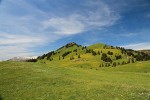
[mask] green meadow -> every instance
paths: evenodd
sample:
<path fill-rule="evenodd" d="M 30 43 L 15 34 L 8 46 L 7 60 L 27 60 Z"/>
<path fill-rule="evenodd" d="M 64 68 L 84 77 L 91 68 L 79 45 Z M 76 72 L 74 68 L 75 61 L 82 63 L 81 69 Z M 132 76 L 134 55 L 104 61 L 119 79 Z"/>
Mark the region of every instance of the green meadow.
<path fill-rule="evenodd" d="M 70 62 L 64 59 L 59 62 L 55 60 L 51 62 L 49 61 L 42 63 L 39 61 L 34 63 L 28 62 L 12 62 L 10 61 L 0 62 L 0 96 L 1 100 L 150 100 L 150 61 L 146 61 L 133 63 L 124 65 L 119 65 L 115 67 L 93 67 L 100 64 L 94 64 L 93 61 L 91 65 L 87 62 Z"/>

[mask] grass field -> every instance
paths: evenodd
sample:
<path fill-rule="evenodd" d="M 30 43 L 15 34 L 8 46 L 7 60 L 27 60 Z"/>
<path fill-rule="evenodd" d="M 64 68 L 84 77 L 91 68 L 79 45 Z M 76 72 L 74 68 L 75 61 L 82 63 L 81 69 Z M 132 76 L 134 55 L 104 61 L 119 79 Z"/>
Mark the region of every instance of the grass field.
<path fill-rule="evenodd" d="M 52 62 L 41 63 L 39 62 L 34 63 L 24 62 L 10 62 L 0 62 L 0 96 L 2 100 L 150 100 L 150 61 L 144 62 L 137 62 L 133 64 L 129 64 L 115 67 L 108 67 L 98 68 L 92 67 L 88 63 L 82 64 L 79 63 L 75 64 L 61 65 L 64 63 L 59 63 L 54 61 Z"/>

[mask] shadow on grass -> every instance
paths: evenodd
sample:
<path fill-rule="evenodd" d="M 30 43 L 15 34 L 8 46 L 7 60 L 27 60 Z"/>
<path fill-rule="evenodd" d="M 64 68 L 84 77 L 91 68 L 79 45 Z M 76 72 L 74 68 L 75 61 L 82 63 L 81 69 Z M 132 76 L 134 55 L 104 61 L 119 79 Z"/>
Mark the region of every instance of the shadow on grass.
<path fill-rule="evenodd" d="M 4 100 L 3 99 L 0 95 L 0 100 Z"/>

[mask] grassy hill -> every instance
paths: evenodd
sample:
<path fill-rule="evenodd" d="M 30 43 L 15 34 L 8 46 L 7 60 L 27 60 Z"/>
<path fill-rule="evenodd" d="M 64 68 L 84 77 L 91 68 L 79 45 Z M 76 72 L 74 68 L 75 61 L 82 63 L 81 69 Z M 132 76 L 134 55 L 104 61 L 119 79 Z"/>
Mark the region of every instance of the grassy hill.
<path fill-rule="evenodd" d="M 75 64 L 71 65 L 64 64 L 55 62 L 56 61 L 44 63 L 35 62 L 37 63 L 23 62 L 12 62 L 6 61 L 8 62 L 0 62 L 0 78 L 1 76 L 0 85 L 0 96 L 2 100 L 105 100 L 143 100 L 149 100 L 150 98 L 150 63 L 149 61 L 137 62 L 132 64 L 121 65 L 117 67 L 111 67 L 105 68 L 107 67 L 87 69 L 90 65 L 86 64 L 80 66 Z"/>
<path fill-rule="evenodd" d="M 76 66 L 81 65 L 87 65 L 90 67 L 111 67 L 109 66 L 115 67 L 115 66 L 127 64 L 136 62 L 137 61 L 145 61 L 150 60 L 150 55 L 146 53 L 140 51 L 136 51 L 128 49 L 125 49 L 121 47 L 117 47 L 111 46 L 104 44 L 99 43 L 88 46 L 89 47 L 79 45 L 73 42 L 74 43 L 69 43 L 55 51 L 50 52 L 39 57 L 38 58 L 38 62 L 50 63 L 55 62 L 59 63 L 63 66 L 74 65 Z"/>
<path fill-rule="evenodd" d="M 10 61 L 0 62 L 0 99 L 9 100 L 111 100 L 150 100 L 150 61 L 145 61 L 149 59 L 149 54 L 139 51 L 129 50 L 119 47 L 115 47 L 104 44 L 99 43 L 91 45 L 87 47 L 79 45 L 73 42 L 61 47 L 55 51 L 52 51 L 48 53 L 38 57 L 38 59 L 29 60 L 29 62 L 14 62 Z"/>

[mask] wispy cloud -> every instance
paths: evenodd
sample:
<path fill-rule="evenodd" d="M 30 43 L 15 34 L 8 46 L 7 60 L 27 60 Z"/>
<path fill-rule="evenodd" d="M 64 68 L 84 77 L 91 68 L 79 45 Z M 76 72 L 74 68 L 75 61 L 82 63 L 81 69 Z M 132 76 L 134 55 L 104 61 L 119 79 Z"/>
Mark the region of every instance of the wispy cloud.
<path fill-rule="evenodd" d="M 45 45 L 49 42 L 53 42 L 59 38 L 60 38 L 60 37 L 52 35 L 48 37 L 46 36 L 37 35 L 37 36 L 30 34 L 32 35 L 27 34 L 29 35 L 20 35 L 16 34 L 4 33 L 0 33 L 0 55 L 1 55 L 0 59 L 5 60 L 9 58 L 11 58 L 15 56 L 32 56 L 41 54 L 39 52 L 35 52 L 35 49 L 33 48 L 39 47 L 43 45 Z M 51 39 L 48 38 L 51 37 Z"/>
<path fill-rule="evenodd" d="M 37 9 L 28 3 L 24 1 L 18 0 L 15 1 L 11 0 L 5 0 L 7 1 L 3 1 L 2 5 L 0 7 L 1 8 L 0 11 L 1 12 L 0 17 L 0 59 L 4 59 L 5 60 L 9 58 L 11 58 L 15 56 L 35 55 L 37 55 L 40 53 L 34 52 L 36 47 L 41 47 L 39 46 L 45 45 L 50 42 L 54 42 L 56 40 L 60 38 L 61 37 L 54 34 L 48 34 L 48 32 L 43 30 L 42 27 L 41 20 L 42 22 L 42 17 L 46 16 L 47 15 L 43 12 Z M 17 9 L 20 9 L 21 11 L 20 13 Z M 43 15 L 41 17 L 38 15 Z"/>
<path fill-rule="evenodd" d="M 123 47 L 124 47 L 128 49 L 141 50 L 148 50 L 146 49 L 150 50 L 150 43 L 137 43 L 135 44 L 131 44 L 120 46 Z"/>
<path fill-rule="evenodd" d="M 89 0 L 85 2 L 80 2 L 83 4 L 80 4 L 80 9 L 76 9 L 76 8 L 70 10 L 70 13 L 65 13 L 68 11 L 63 11 L 65 14 L 60 15 L 62 14 L 55 13 L 55 11 L 51 12 L 47 12 L 37 7 L 32 3 L 28 1 L 22 0 L 6 0 L 1 3 L 0 16 L 0 50 L 1 48 L 0 54 L 3 59 L 6 59 L 14 56 L 29 55 L 33 55 L 32 51 L 34 51 L 34 48 L 39 46 L 40 45 L 46 44 L 50 42 L 53 42 L 59 39 L 69 35 L 82 33 L 93 29 L 100 29 L 114 25 L 120 18 L 120 15 L 116 12 L 115 12 L 106 4 L 101 1 L 95 1 Z M 44 2 L 46 1 L 41 1 Z"/>
<path fill-rule="evenodd" d="M 1 45 L 0 48 L 1 49 L 0 54 L 1 55 L 0 59 L 2 60 L 6 60 L 13 57 L 20 56 L 25 56 L 38 55 L 32 51 L 31 52 L 28 48 L 27 50 L 28 46 L 19 45 L 15 45 L 9 46 L 11 45 L 7 46 L 6 45 L 4 46 Z"/>
<path fill-rule="evenodd" d="M 110 41 L 117 45 L 121 43 L 122 44 L 142 42 L 145 42 L 143 43 L 124 45 L 126 48 L 139 49 L 144 49 L 149 48 L 149 43 L 144 43 L 149 40 L 149 17 L 149 11 L 144 9 L 147 9 L 149 5 L 148 1 L 146 0 L 139 1 L 135 0 L 120 1 L 116 0 L 57 0 L 0 0 L 0 58 L 6 59 L 14 56 L 27 55 L 31 55 L 36 54 L 40 51 L 34 52 L 37 48 L 44 47 L 43 45 L 47 46 L 43 49 L 49 49 L 49 45 L 60 39 L 61 43 L 63 41 L 67 42 L 66 40 L 62 40 L 66 37 L 70 37 L 74 38 L 68 41 L 79 39 L 80 42 L 84 40 L 88 43 L 101 42 L 105 42 Z M 138 16 L 143 14 L 144 16 Z M 122 26 L 125 29 L 121 29 Z M 92 33 L 93 30 L 96 33 Z M 56 44 L 59 45 L 58 41 Z M 139 11 L 139 7 L 141 8 Z"/>
<path fill-rule="evenodd" d="M 115 24 L 115 22 L 119 20 L 120 16 L 120 15 L 110 9 L 108 5 L 104 4 L 104 3 L 99 1 L 95 3 L 96 2 L 91 1 L 86 4 L 82 6 L 84 6 L 83 8 L 85 9 L 80 9 L 80 11 L 74 11 L 79 13 L 74 13 L 66 17 L 58 17 L 50 18 L 47 20 L 43 22 L 44 28 L 52 28 L 54 33 L 63 34 L 76 34 L 84 32 L 90 30 L 94 28 L 98 28 L 98 29 L 110 26 L 114 24 Z M 83 13 L 84 11 L 84 15 Z"/>
<path fill-rule="evenodd" d="M 17 35 L 5 33 L 0 33 L 0 55 L 1 55 L 0 59 L 7 60 L 5 59 L 11 58 L 15 56 L 22 56 L 37 55 L 32 48 L 33 48 L 37 46 L 39 46 L 45 43 L 46 43 L 46 38 L 42 37 L 27 35 L 29 36 L 25 35 Z"/>
<path fill-rule="evenodd" d="M 43 37 L 34 36 L 20 35 L 14 35 L 6 33 L 0 33 L 0 45 L 7 45 L 22 44 L 27 44 L 34 43 L 32 44 L 36 43 L 40 43 L 44 42 L 43 39 L 44 41 L 44 37 L 42 38 Z"/>
<path fill-rule="evenodd" d="M 29 55 L 38 54 L 38 52 L 34 52 L 36 47 L 37 48 L 47 44 L 54 42 L 67 36 L 78 36 L 74 34 L 79 34 L 81 35 L 80 39 L 86 38 L 87 41 L 92 43 L 97 42 L 103 40 L 102 35 L 106 35 L 104 37 L 106 42 L 114 39 L 118 39 L 117 43 L 119 42 L 124 44 L 123 39 L 128 43 L 143 42 L 149 40 L 149 29 L 146 33 L 145 28 L 150 24 L 145 24 L 145 27 L 133 22 L 139 22 L 134 20 L 135 18 L 131 19 L 133 15 L 137 14 L 143 14 L 137 12 L 134 14 L 128 13 L 132 16 L 124 16 L 120 15 L 122 11 L 129 11 L 133 9 L 134 12 L 136 7 L 148 7 L 149 3 L 142 1 L 139 2 L 134 0 L 133 1 L 129 0 L 125 1 L 120 1 L 116 2 L 116 0 L 77 0 L 74 1 L 70 0 L 14 0 L 0 0 L 0 54 L 0 58 L 7 59 L 14 56 Z M 124 47 L 134 49 L 149 49 L 149 43 L 140 43 L 136 44 L 123 45 Z M 118 21 L 121 21 L 120 26 L 122 25 L 126 28 L 122 31 L 119 31 L 116 27 L 109 32 L 102 33 L 102 31 L 102 30 L 114 25 L 118 24 Z M 135 29 L 136 27 L 141 30 L 145 30 L 140 33 L 135 33 L 140 31 Z M 147 11 L 147 20 L 149 20 L 150 15 Z M 96 33 L 91 34 L 93 30 L 96 30 Z M 121 17 L 125 21 L 122 23 Z M 141 19 L 140 24 L 147 22 L 141 22 Z M 93 35 L 100 33 L 100 35 Z M 131 39 L 135 40 L 128 41 Z M 133 4 L 135 4 L 133 8 Z M 129 24 L 130 22 L 131 20 L 131 24 Z M 85 33 L 85 35 L 81 33 Z M 129 22 L 128 18 L 130 19 Z"/>
<path fill-rule="evenodd" d="M 83 32 L 85 29 L 83 28 L 85 28 L 84 24 L 80 22 L 80 21 L 75 19 L 71 17 L 67 18 L 63 18 L 57 17 L 56 18 L 52 18 L 48 20 L 43 22 L 44 28 L 45 29 L 53 28 L 50 30 L 53 30 L 52 33 L 61 34 L 75 34 Z"/>
<path fill-rule="evenodd" d="M 126 37 L 131 37 L 136 35 L 138 34 L 132 33 L 128 33 L 124 34 L 120 34 L 117 36 Z"/>

